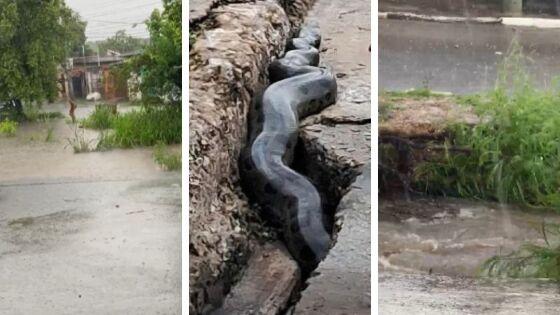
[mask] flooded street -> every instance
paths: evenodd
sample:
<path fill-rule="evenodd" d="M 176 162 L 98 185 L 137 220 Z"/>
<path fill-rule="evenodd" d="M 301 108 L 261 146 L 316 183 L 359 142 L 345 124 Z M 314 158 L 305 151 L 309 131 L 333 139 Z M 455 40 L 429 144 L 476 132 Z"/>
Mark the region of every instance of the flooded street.
<path fill-rule="evenodd" d="M 560 215 L 549 212 L 541 212 L 493 203 L 476 202 L 457 199 L 423 199 L 410 201 L 381 199 L 380 206 L 379 237 L 380 306 L 381 314 L 405 314 L 413 310 L 421 310 L 419 314 L 530 314 L 555 314 L 560 299 L 558 283 L 544 280 L 487 279 L 479 277 L 479 269 L 486 260 L 496 255 L 507 255 L 525 244 L 546 245 L 542 229 L 542 224 L 560 224 Z M 549 233 L 546 240 L 553 246 L 559 243 L 558 235 Z M 531 294 L 534 298 L 526 299 Z"/>
<path fill-rule="evenodd" d="M 493 257 L 509 255 L 528 244 L 546 247 L 553 251 L 560 243 L 559 235 L 546 227 L 560 223 L 560 215 L 552 210 L 541 210 L 498 203 L 448 198 L 417 197 L 407 202 L 404 194 L 392 195 L 391 187 L 385 189 L 394 197 L 382 196 L 379 202 L 379 314 L 557 314 L 560 303 L 560 286 L 557 282 L 543 279 L 486 278 L 481 275 L 491 274 L 484 267 L 484 263 Z M 438 92 L 450 92 L 450 96 L 482 93 L 494 89 L 504 59 L 508 57 L 512 48 L 519 44 L 525 59 L 509 59 L 508 70 L 526 74 L 538 89 L 550 88 L 553 80 L 560 72 L 558 37 L 560 30 L 534 27 L 507 26 L 498 22 L 485 23 L 465 22 L 441 23 L 427 20 L 434 16 L 425 16 L 423 21 L 386 18 L 379 19 L 379 87 L 381 91 L 401 91 L 423 88 Z M 453 138 L 453 133 L 449 128 L 459 116 L 468 127 L 481 123 L 467 112 L 454 112 L 453 106 L 446 107 L 445 98 L 432 95 L 428 97 L 408 97 L 411 99 L 385 102 L 390 114 L 381 122 L 380 134 L 388 139 L 394 136 L 412 147 L 426 139 L 427 146 L 418 145 L 413 154 L 397 142 L 391 144 L 398 152 L 397 173 L 414 178 L 423 158 L 430 153 L 430 145 L 437 145 Z M 466 2 L 409 0 L 385 1 L 379 10 L 442 15 L 446 18 L 465 16 L 478 18 L 490 16 L 509 16 L 501 8 L 487 2 Z M 532 264 L 531 257 L 522 256 L 523 264 Z M 443 176 L 452 179 L 454 175 L 450 173 Z M 509 257 L 503 259 L 515 265 Z"/>
<path fill-rule="evenodd" d="M 75 126 L 64 119 L 56 119 L 45 122 L 21 123 L 15 137 L 0 137 L 0 245 L 0 314 L 72 314 L 177 313 L 180 309 L 181 176 L 180 172 L 164 172 L 154 163 L 151 148 L 147 148 L 74 154 L 67 140 L 75 136 Z M 94 109 L 93 105 L 79 105 L 76 111 L 79 120 Z M 76 129 L 86 139 L 93 141 L 99 136 L 96 131 Z M 67 112 L 63 104 L 45 106 L 43 110 Z"/>

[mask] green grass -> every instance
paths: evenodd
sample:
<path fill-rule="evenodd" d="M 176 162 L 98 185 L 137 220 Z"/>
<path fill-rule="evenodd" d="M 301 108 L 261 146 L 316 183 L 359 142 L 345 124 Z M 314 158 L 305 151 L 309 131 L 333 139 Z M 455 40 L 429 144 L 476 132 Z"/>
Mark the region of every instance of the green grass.
<path fill-rule="evenodd" d="M 485 95 L 462 99 L 466 103 L 473 106 L 484 121 L 473 128 L 465 125 L 449 126 L 452 135 L 446 144 L 471 149 L 469 154 L 446 154 L 441 161 L 422 164 L 416 170 L 416 184 L 427 192 L 462 197 L 494 200 L 506 203 L 519 203 L 531 206 L 552 208 L 560 212 L 560 95 L 558 85 L 548 90 L 538 90 L 532 84 L 523 67 L 524 60 L 519 49 L 515 47 L 502 66 L 496 89 Z"/>
<path fill-rule="evenodd" d="M 6 120 L 0 122 L 0 134 L 2 134 L 8 136 L 15 136 L 16 130 L 17 132 L 18 123 L 14 121 L 8 120 L 10 119 L 4 119 Z"/>
<path fill-rule="evenodd" d="M 119 115 L 113 119 L 111 125 L 113 132 L 102 139 L 100 145 L 106 147 L 121 147 L 126 148 L 138 146 L 152 146 L 158 143 L 171 144 L 181 143 L 181 110 L 180 106 L 144 106 L 142 109 Z"/>
<path fill-rule="evenodd" d="M 154 161 L 158 164 L 164 169 L 168 171 L 180 170 L 182 166 L 182 161 L 181 152 L 175 152 L 169 149 L 166 145 L 162 143 L 158 143 L 154 148 L 153 155 Z"/>
<path fill-rule="evenodd" d="M 546 244 L 545 246 L 537 246 L 529 244 L 524 245 L 518 250 L 506 255 L 500 255 L 490 258 L 483 264 L 479 270 L 479 276 L 486 277 L 534 278 L 544 278 L 560 280 L 560 247 L 558 243 L 558 236 L 560 236 L 560 225 L 556 224 L 546 224 L 543 222 L 540 229 Z"/>
<path fill-rule="evenodd" d="M 81 121 L 81 125 L 86 128 L 92 129 L 103 130 L 111 128 L 116 116 L 112 111 L 109 106 L 97 106 L 93 112 L 86 118 Z"/>
<path fill-rule="evenodd" d="M 48 127 L 47 125 L 46 134 L 44 140 L 46 142 L 53 142 L 55 140 L 54 131 L 54 127 L 53 125 L 49 125 Z"/>
<path fill-rule="evenodd" d="M 418 100 L 430 98 L 440 98 L 450 96 L 444 93 L 435 92 L 427 88 L 416 88 L 418 89 L 413 89 L 405 91 L 384 91 L 381 93 L 381 97 L 391 101 L 406 99 L 411 99 Z"/>
<path fill-rule="evenodd" d="M 24 108 L 23 112 L 25 119 L 26 120 L 30 122 L 45 121 L 53 119 L 65 118 L 63 114 L 59 112 L 41 112 L 39 106 L 33 105 L 25 105 Z"/>
<path fill-rule="evenodd" d="M 544 278 L 560 280 L 560 248 L 543 247 L 532 245 L 524 245 L 522 248 L 508 255 L 493 257 L 485 262 L 481 267 L 479 272 L 479 276 L 486 277 L 530 278 Z"/>

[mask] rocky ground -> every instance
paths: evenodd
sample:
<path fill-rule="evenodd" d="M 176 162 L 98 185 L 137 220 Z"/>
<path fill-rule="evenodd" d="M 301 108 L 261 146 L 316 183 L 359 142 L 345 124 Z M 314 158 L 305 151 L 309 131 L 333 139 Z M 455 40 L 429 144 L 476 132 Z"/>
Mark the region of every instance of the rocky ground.
<path fill-rule="evenodd" d="M 177 314 L 181 308 L 180 288 L 181 214 L 181 174 L 177 172 L 162 172 L 154 162 L 150 148 L 74 154 L 66 141 L 74 135 L 74 126 L 61 118 L 49 122 L 23 123 L 13 138 L 0 137 L 0 247 L 0 314 L 92 314 L 123 313 Z M 93 105 L 80 105 L 76 113 L 80 119 L 93 110 Z M 66 111 L 63 104 L 43 107 L 48 111 Z M 97 133 L 85 131 L 85 139 L 96 139 Z M 45 140 L 49 129 L 52 129 L 51 140 Z"/>

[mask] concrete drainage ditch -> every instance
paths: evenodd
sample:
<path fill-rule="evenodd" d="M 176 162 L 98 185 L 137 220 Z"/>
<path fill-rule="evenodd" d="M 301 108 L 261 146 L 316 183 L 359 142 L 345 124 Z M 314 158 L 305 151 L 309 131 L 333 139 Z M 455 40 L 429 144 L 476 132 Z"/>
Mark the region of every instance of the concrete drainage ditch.
<path fill-rule="evenodd" d="M 369 210 L 369 174 L 367 165 L 370 155 L 369 58 L 369 1 L 359 1 L 349 5 L 363 8 L 348 8 L 346 1 L 318 2 L 310 12 L 313 1 L 297 0 L 293 1 L 263 1 L 227 4 L 214 1 L 211 6 L 206 6 L 206 17 L 199 19 L 203 25 L 190 38 L 190 121 L 191 135 L 189 151 L 190 177 L 190 312 L 194 314 L 216 312 L 220 305 L 228 314 L 276 314 L 280 312 L 303 314 L 328 314 L 327 310 L 350 310 L 358 314 L 369 314 Z M 271 61 L 283 52 L 288 38 L 292 36 L 307 15 L 320 21 L 320 28 L 325 40 L 322 50 L 328 63 L 339 73 L 339 96 L 336 104 L 321 113 L 302 122 L 296 156 L 296 168 L 311 179 L 326 196 L 328 211 L 338 227 L 337 241 L 327 257 L 306 281 L 299 268 L 274 235 L 272 230 L 264 226 L 240 188 L 237 161 L 241 148 L 245 146 L 247 117 L 251 103 L 268 83 L 266 70 Z M 333 6 L 352 12 L 341 18 Z M 362 232 L 358 241 L 353 229 Z M 254 300 L 269 301 L 258 305 L 254 305 Z M 355 290 L 346 289 L 353 283 Z M 354 24 L 361 30 L 356 34 Z"/>

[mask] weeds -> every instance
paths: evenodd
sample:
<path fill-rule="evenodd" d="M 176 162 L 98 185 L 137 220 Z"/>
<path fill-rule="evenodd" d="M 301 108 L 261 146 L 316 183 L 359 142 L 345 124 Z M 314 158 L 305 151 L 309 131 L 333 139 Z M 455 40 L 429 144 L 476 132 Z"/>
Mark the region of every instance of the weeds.
<path fill-rule="evenodd" d="M 130 147 L 139 146 L 151 146 L 161 142 L 165 144 L 173 144 L 181 142 L 181 110 L 180 106 L 161 106 L 157 107 L 151 106 L 144 106 L 141 110 L 135 111 L 120 115 L 113 119 L 112 126 L 114 133 L 102 139 L 102 146 Z"/>
<path fill-rule="evenodd" d="M 15 136 L 15 134 L 17 130 L 18 124 L 16 121 L 12 121 L 6 118 L 4 121 L 0 121 L 0 134 L 2 134 L 10 137 Z"/>
<path fill-rule="evenodd" d="M 525 61 L 522 57 L 521 49 L 517 45 L 513 45 L 509 55 L 504 61 L 495 90 L 486 95 L 463 99 L 477 110 L 478 114 L 486 119 L 474 127 L 463 125 L 450 126 L 452 137 L 447 141 L 446 146 L 466 147 L 470 149 L 470 154 L 451 154 L 447 151 L 442 161 L 423 164 L 416 169 L 416 182 L 428 192 L 463 197 L 495 200 L 505 203 L 519 203 L 539 207 L 550 207 L 560 211 L 560 113 L 558 107 L 560 96 L 557 90 L 540 91 L 534 88 L 523 66 Z"/>
<path fill-rule="evenodd" d="M 405 99 L 412 99 L 417 100 L 429 98 L 438 98 L 443 97 L 450 96 L 450 94 L 441 92 L 435 92 L 427 88 L 419 88 L 417 89 L 413 89 L 405 91 L 385 91 L 381 93 L 381 97 L 389 101 L 393 101 Z"/>
<path fill-rule="evenodd" d="M 39 107 L 31 104 L 29 105 L 23 106 L 23 112 L 26 120 L 31 121 L 33 122 L 38 120 L 39 119 L 40 111 Z"/>
<path fill-rule="evenodd" d="M 485 262 L 480 268 L 479 275 L 486 277 L 501 277 L 524 278 L 546 278 L 560 280 L 560 247 L 557 239 L 560 234 L 560 225 L 556 224 L 546 224 L 543 222 L 541 228 L 546 245 L 545 247 L 527 244 L 523 246 L 518 250 L 508 255 L 502 255 L 493 257 Z M 556 241 L 553 245 L 549 241 L 550 235 L 547 234 L 551 234 L 556 236 Z"/>
<path fill-rule="evenodd" d="M 74 153 L 83 153 L 90 152 L 91 150 L 91 146 L 94 140 L 90 140 L 86 139 L 84 131 L 79 128 L 75 127 L 74 130 L 74 137 L 72 138 L 67 138 L 67 142 L 68 142 L 67 146 L 71 146 L 73 149 Z"/>
<path fill-rule="evenodd" d="M 86 118 L 81 121 L 81 125 L 86 128 L 92 129 L 103 130 L 111 128 L 114 120 L 116 116 L 113 112 L 109 106 L 97 106 L 93 112 Z"/>
<path fill-rule="evenodd" d="M 63 114 L 59 112 L 42 112 L 40 111 L 40 107 L 35 105 L 29 104 L 31 105 L 28 105 L 24 106 L 23 112 L 25 119 L 26 120 L 30 122 L 45 121 L 53 119 L 65 118 Z"/>
<path fill-rule="evenodd" d="M 180 170 L 182 166 L 182 159 L 181 152 L 175 152 L 169 149 L 166 145 L 162 143 L 158 143 L 154 148 L 153 155 L 155 162 L 159 164 L 162 168 L 168 171 Z"/>
<path fill-rule="evenodd" d="M 53 142 L 55 137 L 54 136 L 54 126 L 50 125 L 49 125 L 46 130 L 45 142 Z"/>

